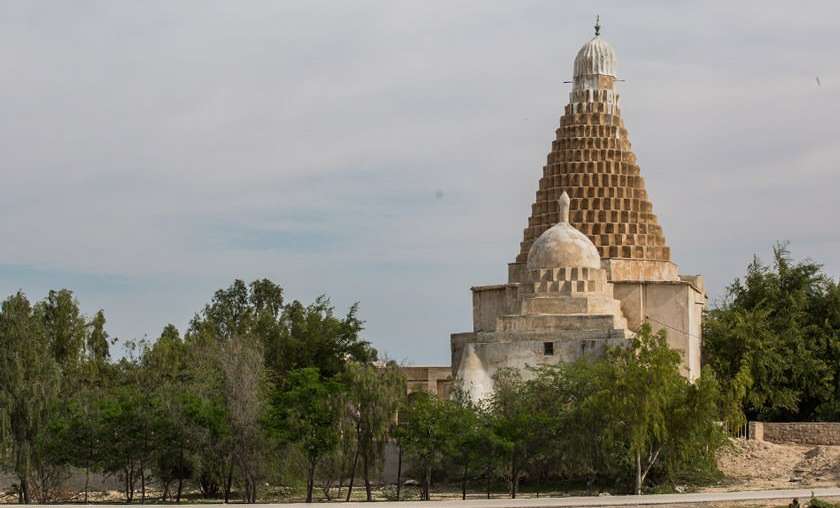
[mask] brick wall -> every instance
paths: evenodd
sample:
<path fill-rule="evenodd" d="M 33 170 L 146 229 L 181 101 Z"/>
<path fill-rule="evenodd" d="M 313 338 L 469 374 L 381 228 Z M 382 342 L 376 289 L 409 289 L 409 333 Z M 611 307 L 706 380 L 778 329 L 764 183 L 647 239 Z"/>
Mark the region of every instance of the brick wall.
<path fill-rule="evenodd" d="M 787 423 L 775 422 L 750 422 L 749 426 L 750 430 L 749 434 L 751 439 L 776 443 L 793 443 L 813 445 L 840 445 L 840 422 L 791 422 Z"/>

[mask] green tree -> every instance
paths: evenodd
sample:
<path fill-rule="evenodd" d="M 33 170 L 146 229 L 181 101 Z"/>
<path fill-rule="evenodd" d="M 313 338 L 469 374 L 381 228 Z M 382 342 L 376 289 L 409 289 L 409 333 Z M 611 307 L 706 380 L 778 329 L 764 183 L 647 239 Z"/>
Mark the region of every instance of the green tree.
<path fill-rule="evenodd" d="M 163 484 L 163 500 L 170 496 L 170 485 L 176 481 L 175 501 L 180 503 L 184 481 L 191 479 L 194 471 L 193 456 L 198 447 L 196 418 L 201 412 L 202 402 L 192 389 L 192 370 L 189 364 L 188 346 L 174 325 L 167 324 L 156 342 L 143 351 L 139 378 L 141 390 L 144 395 L 142 402 L 147 414 L 147 424 L 143 427 L 145 447 L 150 451 L 151 468 Z M 141 462 L 141 500 L 145 500 L 145 464 Z"/>
<path fill-rule="evenodd" d="M 0 446 L 1 451 L 8 450 L 12 457 L 11 461 L 19 482 L 19 500 L 23 503 L 31 503 L 33 468 L 38 467 L 36 445 L 40 435 L 47 426 L 49 411 L 56 401 L 60 387 L 60 372 L 59 367 L 51 352 L 52 345 L 44 328 L 24 294 L 19 292 L 4 301 L 0 310 L 0 442 L 9 444 Z"/>
<path fill-rule="evenodd" d="M 71 378 L 68 386 L 63 389 L 63 395 L 54 405 L 50 413 L 47 432 L 42 434 L 39 446 L 45 463 L 58 472 L 69 466 L 85 470 L 84 502 L 88 501 L 90 472 L 98 470 L 101 458 L 100 425 L 101 416 L 97 411 L 99 407 L 98 402 L 104 392 L 104 387 L 111 382 L 111 368 L 107 361 L 109 357 L 109 345 L 104 313 L 100 310 L 86 326 L 85 349 L 77 369 L 63 373 L 63 379 Z M 44 484 L 48 483 L 45 477 L 40 483 Z M 59 476 L 56 480 L 63 479 Z"/>
<path fill-rule="evenodd" d="M 534 414 L 531 410 L 532 406 L 527 396 L 526 385 L 521 372 L 513 369 L 500 369 L 494 377 L 494 392 L 489 402 L 491 410 L 494 414 L 494 432 L 500 439 L 507 450 L 511 498 L 515 498 L 518 491 L 521 474 L 526 465 L 529 458 L 529 452 L 528 445 L 531 440 L 535 424 Z"/>
<path fill-rule="evenodd" d="M 810 261 L 794 263 L 785 244 L 774 247 L 772 266 L 765 265 L 756 258 L 749 264 L 744 279 L 736 279 L 727 289 L 723 302 L 708 313 L 704 322 L 704 363 L 710 366 L 723 385 L 729 387 L 727 398 L 737 401 L 746 417 L 751 419 L 776 420 L 835 418 L 840 415 L 837 401 L 840 394 L 840 294 L 837 283 L 825 275 L 818 264 Z M 745 419 L 735 414 L 727 419 L 734 421 Z"/>
<path fill-rule="evenodd" d="M 703 372 L 703 377 L 694 387 L 679 373 L 680 355 L 668 347 L 665 330 L 653 334 L 648 324 L 644 324 L 634 340 L 632 348 L 619 348 L 611 351 L 606 361 L 609 368 L 599 382 L 598 392 L 594 396 L 597 403 L 608 416 L 605 434 L 608 441 L 624 441 L 635 472 L 635 492 L 640 495 L 648 475 L 664 456 L 670 455 L 674 464 L 683 464 L 687 460 L 709 459 L 708 453 L 698 456 L 696 452 L 704 450 L 716 450 L 719 442 L 710 439 L 720 433 L 715 421 L 718 417 L 718 387 L 709 370 Z"/>
<path fill-rule="evenodd" d="M 677 393 L 684 381 L 679 372 L 680 356 L 668 347 L 664 330 L 657 334 L 652 333 L 649 325 L 645 324 L 635 339 L 632 348 L 612 350 L 610 361 L 611 368 L 599 395 L 603 410 L 612 416 L 608 432 L 611 438 L 627 437 L 629 453 L 635 466 L 635 492 L 640 495 L 647 474 L 657 462 L 668 437 L 669 404 L 676 398 Z"/>
<path fill-rule="evenodd" d="M 357 315 L 358 309 L 357 305 L 352 306 L 346 316 L 340 318 L 335 315 L 335 310 L 328 298 L 321 296 L 312 304 L 305 306 L 300 301 L 294 301 L 285 306 L 279 320 L 279 334 L 265 346 L 267 366 L 277 379 L 281 379 L 292 370 L 311 367 L 318 368 L 323 378 L 331 378 L 343 373 L 349 360 L 365 363 L 376 359 L 376 353 L 367 342 L 359 338 L 364 325 Z"/>
<path fill-rule="evenodd" d="M 446 455 L 449 431 L 448 426 L 448 403 L 425 391 L 410 393 L 406 404 L 399 414 L 399 426 L 398 435 L 401 445 L 415 462 L 423 475 L 421 500 L 430 500 L 430 492 L 433 469 L 438 466 Z"/>
<path fill-rule="evenodd" d="M 449 440 L 445 448 L 448 452 L 455 467 L 459 469 L 462 499 L 466 499 L 468 480 L 473 468 L 481 462 L 483 456 L 494 447 L 489 426 L 484 424 L 480 410 L 470 399 L 468 395 L 459 387 L 455 391 L 453 399 L 447 403 L 450 405 L 448 418 Z"/>
<path fill-rule="evenodd" d="M 148 450 L 147 431 L 151 426 L 149 421 L 150 415 L 139 386 L 130 380 L 136 365 L 125 359 L 118 364 L 117 378 L 114 385 L 110 386 L 101 399 L 97 411 L 101 416 L 101 430 L 102 455 L 101 466 L 104 473 L 121 477 L 123 482 L 123 494 L 127 503 L 131 503 L 134 498 L 137 480 L 144 475 L 144 466 L 148 461 Z"/>
<path fill-rule="evenodd" d="M 348 361 L 368 362 L 376 359 L 376 351 L 360 337 L 364 324 L 357 316 L 358 306 L 354 305 L 344 317 L 338 317 L 328 297 L 322 296 L 308 306 L 296 300 L 285 304 L 281 287 L 265 278 L 248 284 L 236 279 L 229 288 L 218 290 L 209 304 L 193 318 L 187 335 L 189 341 L 201 337 L 223 342 L 235 337 L 253 337 L 261 342 L 266 366 L 274 382 L 282 382 L 286 374 L 292 370 L 311 367 L 318 368 L 323 378 L 330 378 L 343 373 Z"/>
<path fill-rule="evenodd" d="M 35 313 L 42 324 L 49 341 L 52 356 L 57 361 L 64 371 L 74 371 L 78 366 L 84 353 L 86 334 L 86 322 L 80 311 L 78 303 L 73 296 L 72 292 L 66 289 L 57 291 L 51 290 L 46 298 L 35 306 Z M 68 388 L 72 390 L 71 382 L 75 380 L 72 376 L 64 380 Z"/>
<path fill-rule="evenodd" d="M 357 439 L 356 448 L 356 455 L 362 459 L 363 473 L 367 501 L 373 501 L 370 479 L 370 471 L 381 456 L 384 445 L 388 438 L 398 411 L 406 392 L 405 379 L 396 363 L 390 362 L 381 368 L 369 363 L 350 362 L 347 366 L 348 412 L 355 425 Z M 351 495 L 355 470 L 351 474 L 350 485 L 347 496 Z"/>
<path fill-rule="evenodd" d="M 103 310 L 99 310 L 88 325 L 88 332 L 86 338 L 86 352 L 88 360 L 97 366 L 102 366 L 110 357 L 108 334 L 105 330 L 106 319 Z"/>
<path fill-rule="evenodd" d="M 266 423 L 271 432 L 281 443 L 290 443 L 299 446 L 307 461 L 307 477 L 306 502 L 312 502 L 315 473 L 318 462 L 334 449 L 338 442 L 338 424 L 341 407 L 339 396 L 340 385 L 329 379 L 322 379 L 317 368 L 305 368 L 290 372 L 286 384 L 276 388 L 271 398 Z"/>
<path fill-rule="evenodd" d="M 54 408 L 49 418 L 46 432 L 42 433 L 39 445 L 47 462 L 53 466 L 62 467 L 71 466 L 80 468 L 85 470 L 84 501 L 87 502 L 88 498 L 90 471 L 98 469 L 102 452 L 100 425 L 101 417 L 97 411 L 98 407 L 97 402 L 99 393 L 95 393 L 89 390 L 82 390 L 71 399 Z"/>
<path fill-rule="evenodd" d="M 229 340 L 235 336 L 268 335 L 277 332 L 272 330 L 283 307 L 283 289 L 268 279 L 255 280 L 249 285 L 237 279 L 227 288 L 216 291 L 210 303 L 206 305 L 201 313 L 195 316 L 190 325 L 190 333 L 194 334 L 203 331 L 222 340 Z"/>

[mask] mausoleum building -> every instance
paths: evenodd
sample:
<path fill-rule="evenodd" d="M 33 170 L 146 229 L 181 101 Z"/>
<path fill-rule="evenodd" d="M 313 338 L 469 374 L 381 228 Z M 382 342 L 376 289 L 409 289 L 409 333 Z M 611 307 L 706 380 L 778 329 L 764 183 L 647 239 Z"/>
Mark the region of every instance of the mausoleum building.
<path fill-rule="evenodd" d="M 693 380 L 700 374 L 701 320 L 705 299 L 702 276 L 680 275 L 646 189 L 622 119 L 620 97 L 616 90 L 617 62 L 613 48 L 600 37 L 600 26 L 596 24 L 596 35 L 580 49 L 574 61 L 572 89 L 543 170 L 517 256 L 508 266 L 508 283 L 473 287 L 473 331 L 451 335 L 452 371 L 456 382 L 461 382 L 474 398 L 481 398 L 492 390 L 492 376 L 502 367 L 520 368 L 571 361 L 588 354 L 601 355 L 607 346 L 626 343 L 645 321 L 655 329 L 667 329 L 669 345 L 682 355 L 684 375 Z"/>

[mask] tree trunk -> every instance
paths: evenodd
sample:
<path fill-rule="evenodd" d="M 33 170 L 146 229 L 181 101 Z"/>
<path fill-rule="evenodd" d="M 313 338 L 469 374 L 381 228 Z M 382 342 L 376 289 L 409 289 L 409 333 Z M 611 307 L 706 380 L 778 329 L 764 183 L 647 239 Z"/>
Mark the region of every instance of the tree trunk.
<path fill-rule="evenodd" d="M 363 461 L 363 474 L 366 492 L 366 501 L 370 502 L 374 499 L 372 497 L 371 486 L 369 478 L 369 466 L 368 459 L 369 453 L 367 449 L 362 455 Z"/>
<path fill-rule="evenodd" d="M 462 500 L 466 500 L 467 479 L 468 471 L 468 463 L 465 461 L 463 472 L 461 485 L 462 489 Z"/>
<path fill-rule="evenodd" d="M 333 477 L 325 477 L 322 486 L 322 491 L 327 502 L 329 502 L 333 500 L 332 492 L 331 491 L 333 487 L 334 479 Z"/>
<path fill-rule="evenodd" d="M 15 455 L 15 468 L 20 484 L 18 494 L 19 500 L 24 504 L 29 504 L 31 500 L 30 497 L 29 472 L 29 460 L 25 455 L 24 448 L 29 449 L 29 446 L 18 445 Z"/>
<path fill-rule="evenodd" d="M 146 419 L 144 417 L 143 422 L 143 446 L 141 458 L 139 464 L 140 468 L 141 482 L 141 504 L 145 504 L 145 468 L 144 457 L 146 457 L 148 452 L 149 446 L 148 428 Z"/>
<path fill-rule="evenodd" d="M 307 485 L 306 502 L 311 504 L 314 485 L 314 475 L 315 471 L 316 461 L 311 460 L 308 468 L 307 475 Z"/>
<path fill-rule="evenodd" d="M 398 459 L 397 480 L 396 493 L 397 501 L 401 500 L 400 499 L 401 489 L 402 458 L 403 460 L 403 450 L 400 445 L 398 448 Z"/>
<path fill-rule="evenodd" d="M 176 503 L 180 503 L 182 492 L 183 480 L 181 477 L 184 475 L 180 474 L 179 474 L 177 491 L 176 496 Z"/>
<path fill-rule="evenodd" d="M 425 487 L 425 500 L 430 502 L 430 487 L 431 483 L 432 467 L 431 463 L 429 463 L 426 468 L 426 472 L 424 481 Z"/>
<path fill-rule="evenodd" d="M 48 497 L 49 482 L 46 471 L 45 472 L 46 465 L 42 463 L 36 468 L 37 476 L 36 485 L 37 501 L 41 504 L 47 504 L 49 496 Z"/>
<path fill-rule="evenodd" d="M 84 503 L 87 504 L 88 502 L 89 480 L 89 466 L 85 468 L 85 476 L 84 497 Z"/>
<path fill-rule="evenodd" d="M 125 495 L 126 501 L 129 505 L 133 500 L 134 487 L 133 468 L 133 463 L 130 463 L 128 467 L 126 467 L 125 472 Z"/>
<path fill-rule="evenodd" d="M 256 502 L 257 494 L 257 487 L 256 478 L 249 474 L 248 477 L 248 484 L 250 487 L 247 494 L 248 498 L 248 503 L 253 504 Z"/>
<path fill-rule="evenodd" d="M 642 491 L 642 474 L 641 455 L 640 451 L 636 451 L 636 495 L 641 495 Z"/>
<path fill-rule="evenodd" d="M 491 498 L 491 480 L 492 468 L 489 462 L 486 469 L 486 498 L 489 499 Z"/>
<path fill-rule="evenodd" d="M 25 475 L 20 478 L 20 483 L 19 498 L 23 504 L 30 504 L 30 500 L 29 483 L 28 479 Z"/>
<path fill-rule="evenodd" d="M 179 448 L 179 457 L 178 480 L 177 503 L 181 503 L 180 502 L 182 491 L 183 478 L 184 466 L 184 444 L 181 440 Z"/>
<path fill-rule="evenodd" d="M 518 486 L 518 473 L 516 457 L 516 453 L 514 452 L 511 458 L 511 498 L 515 500 Z"/>
<path fill-rule="evenodd" d="M 346 502 L 350 501 L 353 488 L 356 471 L 359 454 L 359 447 L 357 446 L 354 456 L 353 465 L 351 471 L 350 479 L 346 498 Z"/>
<path fill-rule="evenodd" d="M 40 464 L 36 469 L 36 478 L 33 482 L 35 486 L 35 501 L 41 504 L 46 504 L 46 499 L 47 497 L 45 492 L 46 488 L 45 474 L 44 469 L 44 465 Z"/>
<path fill-rule="evenodd" d="M 145 504 L 146 493 L 145 478 L 145 464 L 141 459 L 140 464 L 141 486 L 141 504 Z"/>
<path fill-rule="evenodd" d="M 225 504 L 229 503 L 230 496 L 232 483 L 233 464 L 232 460 L 229 464 L 227 477 L 226 477 L 224 489 L 224 502 Z"/>

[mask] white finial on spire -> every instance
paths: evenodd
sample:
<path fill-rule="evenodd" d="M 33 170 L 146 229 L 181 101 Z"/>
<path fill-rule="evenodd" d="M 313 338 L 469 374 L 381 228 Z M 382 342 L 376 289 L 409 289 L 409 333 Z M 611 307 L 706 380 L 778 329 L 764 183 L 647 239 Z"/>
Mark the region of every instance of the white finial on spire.
<path fill-rule="evenodd" d="M 569 217 L 570 199 L 566 191 L 564 191 L 560 197 L 557 202 L 558 202 L 559 222 L 562 223 L 569 223 Z"/>

